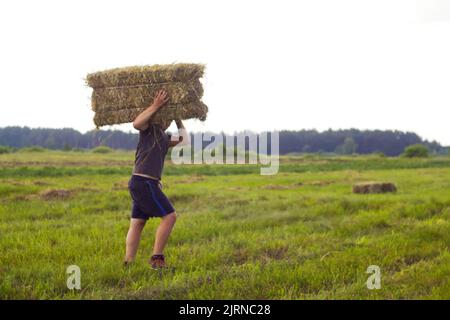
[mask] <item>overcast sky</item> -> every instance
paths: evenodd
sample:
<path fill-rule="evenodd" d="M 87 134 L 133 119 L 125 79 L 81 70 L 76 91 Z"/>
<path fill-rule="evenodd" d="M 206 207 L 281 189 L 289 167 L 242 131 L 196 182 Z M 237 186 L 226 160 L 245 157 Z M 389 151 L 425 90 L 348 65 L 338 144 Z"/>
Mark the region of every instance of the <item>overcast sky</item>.
<path fill-rule="evenodd" d="M 188 129 L 232 132 L 236 130 L 311 129 L 325 130 L 329 128 L 394 129 L 417 132 L 422 137 L 450 145 L 450 0 L 390 0 L 230 1 L 112 1 L 47 1 L 15 1 L 0 1 L 0 89 L 0 126 L 19 125 L 56 128 L 71 127 L 84 132 L 94 128 L 89 100 L 91 91 L 83 82 L 87 73 L 119 66 L 181 62 L 198 62 L 207 64 L 207 73 L 203 80 L 205 91 L 204 100 L 211 110 L 205 123 L 192 120 L 187 122 Z M 127 131 L 132 129 L 130 124 L 112 127 Z"/>

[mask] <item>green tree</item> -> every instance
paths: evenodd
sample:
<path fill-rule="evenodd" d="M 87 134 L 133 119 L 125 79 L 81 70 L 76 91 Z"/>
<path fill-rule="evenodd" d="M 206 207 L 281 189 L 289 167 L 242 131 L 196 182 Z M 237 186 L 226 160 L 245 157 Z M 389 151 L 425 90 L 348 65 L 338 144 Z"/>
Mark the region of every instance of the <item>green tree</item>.
<path fill-rule="evenodd" d="M 106 146 L 100 145 L 102 146 L 99 146 L 91 150 L 91 152 L 96 153 L 102 153 L 100 154 L 110 153 L 114 150 L 113 149 L 107 146 Z"/>
<path fill-rule="evenodd" d="M 4 146 L 0 145 L 0 154 L 3 154 L 12 152 L 12 148 L 8 146 Z"/>
<path fill-rule="evenodd" d="M 416 144 L 406 147 L 403 155 L 404 156 L 410 158 L 417 158 L 417 157 L 421 158 L 428 157 L 429 155 L 429 151 L 427 147 L 421 144 Z"/>

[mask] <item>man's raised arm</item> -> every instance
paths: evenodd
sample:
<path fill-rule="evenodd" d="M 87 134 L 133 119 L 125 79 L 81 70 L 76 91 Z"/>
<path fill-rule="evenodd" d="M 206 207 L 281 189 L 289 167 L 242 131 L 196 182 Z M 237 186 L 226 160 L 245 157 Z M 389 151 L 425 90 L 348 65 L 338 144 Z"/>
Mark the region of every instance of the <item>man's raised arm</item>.
<path fill-rule="evenodd" d="M 150 106 L 140 114 L 137 116 L 133 122 L 133 127 L 138 130 L 142 131 L 147 129 L 150 118 L 152 117 L 154 113 L 158 111 L 169 99 L 167 92 L 164 90 L 159 90 L 157 93 L 151 106 Z"/>

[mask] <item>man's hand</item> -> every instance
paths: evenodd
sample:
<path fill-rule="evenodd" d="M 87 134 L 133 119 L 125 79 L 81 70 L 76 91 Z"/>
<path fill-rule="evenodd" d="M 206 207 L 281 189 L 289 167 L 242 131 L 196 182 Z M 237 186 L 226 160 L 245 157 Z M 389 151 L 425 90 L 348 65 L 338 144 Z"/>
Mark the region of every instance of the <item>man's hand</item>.
<path fill-rule="evenodd" d="M 166 92 L 163 88 L 156 93 L 156 94 L 153 101 L 152 106 L 155 110 L 159 110 L 164 104 L 168 102 L 169 98 L 167 91 Z"/>
<path fill-rule="evenodd" d="M 154 100 L 151 106 L 150 106 L 137 116 L 133 122 L 133 125 L 135 129 L 142 131 L 147 129 L 149 125 L 149 121 L 153 114 L 159 110 L 169 99 L 167 92 L 163 89 L 157 92 L 154 98 Z"/>

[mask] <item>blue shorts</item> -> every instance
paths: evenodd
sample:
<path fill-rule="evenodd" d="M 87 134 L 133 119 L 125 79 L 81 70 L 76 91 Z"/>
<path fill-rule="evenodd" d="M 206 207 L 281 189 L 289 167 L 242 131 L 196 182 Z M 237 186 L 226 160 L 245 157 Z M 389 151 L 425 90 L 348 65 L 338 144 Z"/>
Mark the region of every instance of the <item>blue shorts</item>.
<path fill-rule="evenodd" d="M 128 188 L 133 201 L 131 217 L 134 218 L 147 220 L 151 217 L 162 217 L 175 211 L 175 210 L 169 200 L 162 191 L 159 185 L 159 181 L 150 178 L 134 175 L 133 174 L 128 183 Z"/>

